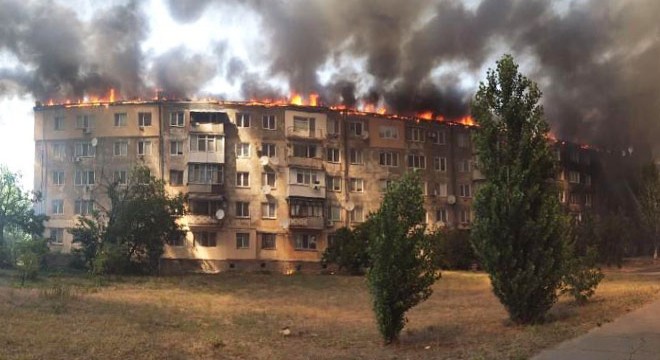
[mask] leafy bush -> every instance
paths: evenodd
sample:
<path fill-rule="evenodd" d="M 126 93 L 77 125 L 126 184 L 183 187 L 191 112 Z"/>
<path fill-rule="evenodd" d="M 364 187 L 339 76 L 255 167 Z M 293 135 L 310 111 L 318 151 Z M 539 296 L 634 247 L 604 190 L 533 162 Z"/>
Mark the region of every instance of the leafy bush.
<path fill-rule="evenodd" d="M 433 247 L 435 255 L 434 260 L 439 268 L 451 270 L 470 270 L 477 260 L 471 243 L 469 231 L 457 229 L 443 229 L 432 234 Z"/>
<path fill-rule="evenodd" d="M 369 255 L 367 251 L 368 247 L 368 228 L 371 223 L 367 221 L 352 230 L 346 227 L 338 229 L 335 233 L 335 242 L 327 248 L 323 255 L 322 262 L 337 264 L 340 270 L 344 269 L 353 275 L 360 275 L 364 274 L 365 270 L 369 265 Z"/>

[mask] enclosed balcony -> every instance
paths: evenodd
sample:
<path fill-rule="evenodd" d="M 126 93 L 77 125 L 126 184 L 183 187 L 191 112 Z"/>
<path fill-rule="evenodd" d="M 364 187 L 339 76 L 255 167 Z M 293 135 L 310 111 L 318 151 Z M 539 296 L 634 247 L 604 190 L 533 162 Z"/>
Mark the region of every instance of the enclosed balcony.
<path fill-rule="evenodd" d="M 323 229 L 325 225 L 324 208 L 325 200 L 300 198 L 289 198 L 289 213 L 290 217 L 289 222 L 289 228 L 294 229 L 313 229 L 318 230 Z"/>

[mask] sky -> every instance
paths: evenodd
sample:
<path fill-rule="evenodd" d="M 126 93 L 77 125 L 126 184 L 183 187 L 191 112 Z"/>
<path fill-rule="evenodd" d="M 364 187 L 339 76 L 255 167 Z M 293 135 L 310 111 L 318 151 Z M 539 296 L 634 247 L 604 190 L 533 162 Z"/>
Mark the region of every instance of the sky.
<path fill-rule="evenodd" d="M 363 0 L 341 1 L 319 0 L 113 0 L 101 2 L 89 0 L 0 0 L 0 145 L 0 163 L 22 174 L 25 188 L 32 188 L 34 149 L 32 108 L 36 101 L 75 99 L 106 94 L 111 87 L 123 98 L 152 98 L 158 88 L 173 98 L 213 98 L 233 100 L 284 98 L 294 91 L 304 94 L 319 93 L 324 104 L 340 104 L 359 108 L 369 104 L 386 107 L 389 112 L 411 115 L 427 112 L 450 119 L 469 115 L 469 104 L 480 82 L 503 53 L 513 54 L 522 71 L 541 87 L 546 117 L 555 135 L 570 141 L 591 143 L 603 149 L 660 148 L 660 76 L 657 65 L 660 54 L 660 0 Z"/>

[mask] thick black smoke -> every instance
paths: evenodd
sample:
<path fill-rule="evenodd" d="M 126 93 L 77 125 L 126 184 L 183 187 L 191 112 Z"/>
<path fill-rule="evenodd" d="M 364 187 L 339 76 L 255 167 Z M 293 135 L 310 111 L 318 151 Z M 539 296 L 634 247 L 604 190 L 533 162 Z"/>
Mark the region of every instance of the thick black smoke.
<path fill-rule="evenodd" d="M 165 0 L 174 19 L 189 24 L 208 14 L 220 21 L 233 15 L 232 8 L 259 18 L 261 28 L 251 29 L 262 36 L 264 47 L 250 50 L 250 62 L 230 53 L 225 42 L 205 54 L 189 54 L 183 46 L 156 58 L 142 52 L 141 45 L 148 35 L 146 2 L 133 1 L 100 9 L 88 19 L 79 18 L 73 10 L 55 2 L 0 0 L 0 56 L 7 53 L 22 65 L 0 69 L 0 93 L 31 93 L 38 99 L 77 97 L 115 87 L 123 97 L 145 96 L 153 86 L 180 97 L 194 96 L 216 75 L 239 87 L 244 98 L 281 98 L 287 94 L 267 79 L 285 79 L 290 89 L 303 93 L 318 92 L 325 103 L 342 102 L 350 107 L 365 103 L 385 104 L 392 112 L 413 113 L 430 111 L 448 118 L 465 116 L 478 83 L 465 84 L 465 79 L 482 78 L 484 68 L 494 66 L 494 61 L 504 52 L 514 53 L 527 75 L 540 84 L 547 116 L 559 137 L 609 146 L 627 146 L 632 143 L 657 144 L 660 137 L 660 74 L 657 64 L 660 57 L 660 2 L 653 0 L 563 0 L 491 0 L 471 1 L 447 0 L 366 0 L 344 1 L 310 0 L 207 0 L 185 1 Z M 347 57 L 357 59 L 362 66 L 356 69 L 341 61 Z M 266 64 L 266 75 L 251 68 L 254 63 Z M 330 64 L 336 70 L 329 76 L 320 74 Z"/>

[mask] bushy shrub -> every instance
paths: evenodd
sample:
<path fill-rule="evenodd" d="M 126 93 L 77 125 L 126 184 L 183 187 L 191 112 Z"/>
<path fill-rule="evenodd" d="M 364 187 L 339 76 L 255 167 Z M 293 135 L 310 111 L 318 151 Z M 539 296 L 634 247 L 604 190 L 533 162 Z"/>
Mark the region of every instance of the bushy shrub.
<path fill-rule="evenodd" d="M 433 248 L 435 253 L 434 260 L 440 268 L 450 270 L 470 270 L 477 260 L 471 243 L 469 231 L 457 229 L 442 229 L 432 234 Z"/>
<path fill-rule="evenodd" d="M 352 230 L 346 227 L 338 229 L 335 233 L 335 242 L 329 246 L 324 252 L 322 262 L 336 264 L 340 270 L 346 270 L 349 274 L 356 275 L 361 275 L 365 273 L 365 269 L 369 266 L 369 255 L 367 251 L 368 245 L 368 228 L 371 223 L 367 221 Z"/>

